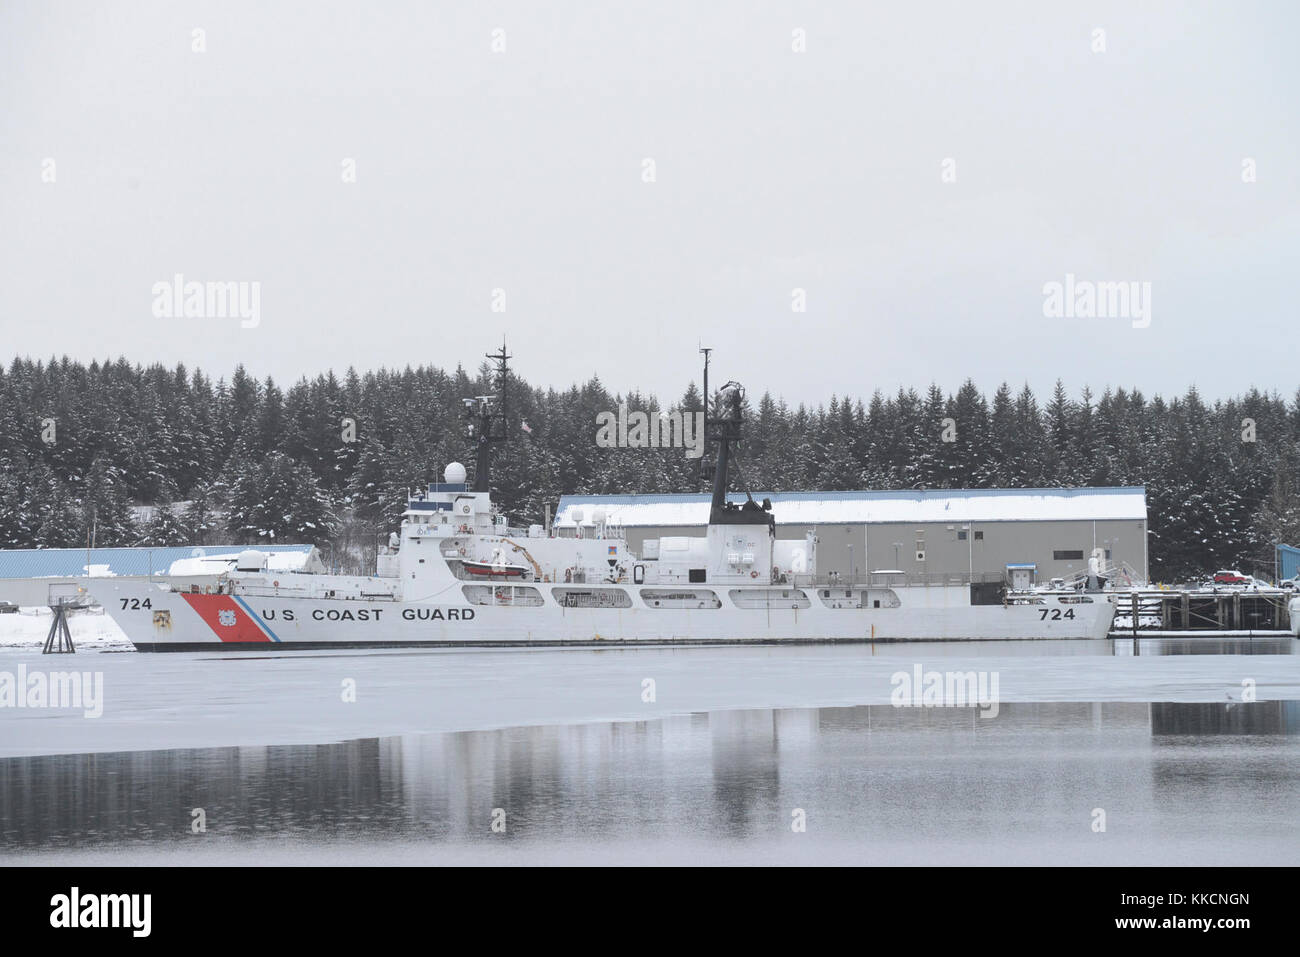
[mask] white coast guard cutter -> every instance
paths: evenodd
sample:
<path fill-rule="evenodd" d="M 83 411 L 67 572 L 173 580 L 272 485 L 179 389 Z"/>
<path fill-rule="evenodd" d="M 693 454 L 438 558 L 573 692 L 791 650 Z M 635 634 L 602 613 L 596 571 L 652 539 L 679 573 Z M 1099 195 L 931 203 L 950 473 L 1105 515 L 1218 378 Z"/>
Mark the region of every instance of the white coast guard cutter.
<path fill-rule="evenodd" d="M 562 537 L 541 528 L 513 529 L 493 507 L 488 487 L 490 444 L 504 440 L 504 405 L 487 396 L 468 401 L 478 443 L 474 486 L 467 485 L 465 467 L 453 462 L 439 483 L 410 498 L 400 527 L 372 577 L 267 571 L 260 552 L 246 551 L 215 587 L 178 589 L 158 584 L 92 579 L 91 589 L 139 651 L 255 650 L 472 645 L 519 645 L 1105 638 L 1115 610 L 1107 595 L 1069 590 L 1014 593 L 972 585 L 891 585 L 831 582 L 817 577 L 815 534 L 801 541 L 777 540 L 769 503 L 728 504 L 726 492 L 732 445 L 740 437 L 742 388 L 731 382 L 721 390 L 723 416 L 709 421 L 710 440 L 718 444 L 710 519 L 705 536 L 652 539 L 638 557 L 600 511 Z M 497 355 L 504 398 L 506 354 Z"/>

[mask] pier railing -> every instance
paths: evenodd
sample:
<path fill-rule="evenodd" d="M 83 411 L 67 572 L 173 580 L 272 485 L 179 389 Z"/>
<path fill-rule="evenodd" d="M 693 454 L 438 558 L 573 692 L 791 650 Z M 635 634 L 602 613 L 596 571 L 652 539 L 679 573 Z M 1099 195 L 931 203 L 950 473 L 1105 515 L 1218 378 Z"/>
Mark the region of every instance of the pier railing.
<path fill-rule="evenodd" d="M 1294 593 L 1278 589 L 1229 590 L 1225 589 L 1135 589 L 1113 592 L 1116 609 L 1111 635 L 1149 635 L 1198 633 L 1208 635 L 1252 634 L 1273 635 L 1289 633 L 1290 626 L 1288 605 Z"/>

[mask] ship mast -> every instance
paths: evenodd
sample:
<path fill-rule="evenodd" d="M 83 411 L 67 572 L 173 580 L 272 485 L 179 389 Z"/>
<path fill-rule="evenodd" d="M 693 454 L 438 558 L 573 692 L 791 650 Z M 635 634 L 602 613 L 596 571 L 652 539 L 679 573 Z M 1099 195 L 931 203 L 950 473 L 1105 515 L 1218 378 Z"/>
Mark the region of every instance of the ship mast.
<path fill-rule="evenodd" d="M 508 364 L 509 356 L 504 342 L 499 351 L 484 356 L 495 365 L 494 379 L 497 393 L 464 399 L 468 421 L 467 436 L 476 442 L 473 492 L 489 492 L 491 446 L 507 441 L 508 383 L 509 375 Z"/>
<path fill-rule="evenodd" d="M 720 416 L 705 421 L 711 427 L 706 434 L 718 443 L 709 521 L 711 525 L 731 524 L 736 525 L 765 524 L 774 530 L 775 520 L 771 512 L 771 501 L 766 499 L 761 505 L 754 500 L 747 487 L 743 488 L 747 500 L 739 506 L 726 501 L 729 472 L 733 457 L 732 442 L 740 442 L 743 413 L 744 389 L 740 383 L 730 380 L 719 391 Z M 742 487 L 746 485 L 742 475 Z"/>
<path fill-rule="evenodd" d="M 708 419 L 710 412 L 711 398 L 709 390 L 709 373 L 710 355 L 713 348 L 700 346 L 699 351 L 704 356 L 703 375 L 703 389 L 704 433 L 702 439 L 706 444 L 709 438 Z M 702 457 L 698 460 L 697 475 L 698 486 L 702 488 L 711 477 L 706 457 Z M 683 414 L 689 414 L 691 410 L 684 410 Z"/>

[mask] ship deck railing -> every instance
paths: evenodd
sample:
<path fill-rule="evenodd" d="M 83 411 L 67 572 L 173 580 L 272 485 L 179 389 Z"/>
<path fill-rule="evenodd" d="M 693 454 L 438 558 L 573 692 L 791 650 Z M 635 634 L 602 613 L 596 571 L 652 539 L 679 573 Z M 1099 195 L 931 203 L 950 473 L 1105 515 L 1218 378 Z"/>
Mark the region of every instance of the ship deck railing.
<path fill-rule="evenodd" d="M 830 588 L 913 586 L 921 585 L 966 587 L 973 583 L 1004 583 L 1005 576 L 996 572 L 970 573 L 934 573 L 878 572 L 860 573 L 855 575 L 831 573 L 785 575 L 785 584 L 791 587 Z"/>

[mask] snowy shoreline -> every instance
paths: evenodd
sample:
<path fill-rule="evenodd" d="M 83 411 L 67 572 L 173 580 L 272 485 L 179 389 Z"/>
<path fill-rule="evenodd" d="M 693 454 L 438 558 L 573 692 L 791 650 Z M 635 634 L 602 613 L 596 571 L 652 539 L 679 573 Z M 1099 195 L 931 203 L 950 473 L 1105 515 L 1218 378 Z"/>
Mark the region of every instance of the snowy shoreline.
<path fill-rule="evenodd" d="M 87 649 L 135 651 L 133 645 L 112 619 L 100 609 L 76 611 L 68 615 L 67 621 L 74 644 L 78 649 L 84 645 Z M 0 615 L 0 648 L 42 647 L 48 635 L 52 620 L 52 612 L 47 608 L 24 608 L 16 613 Z"/>

